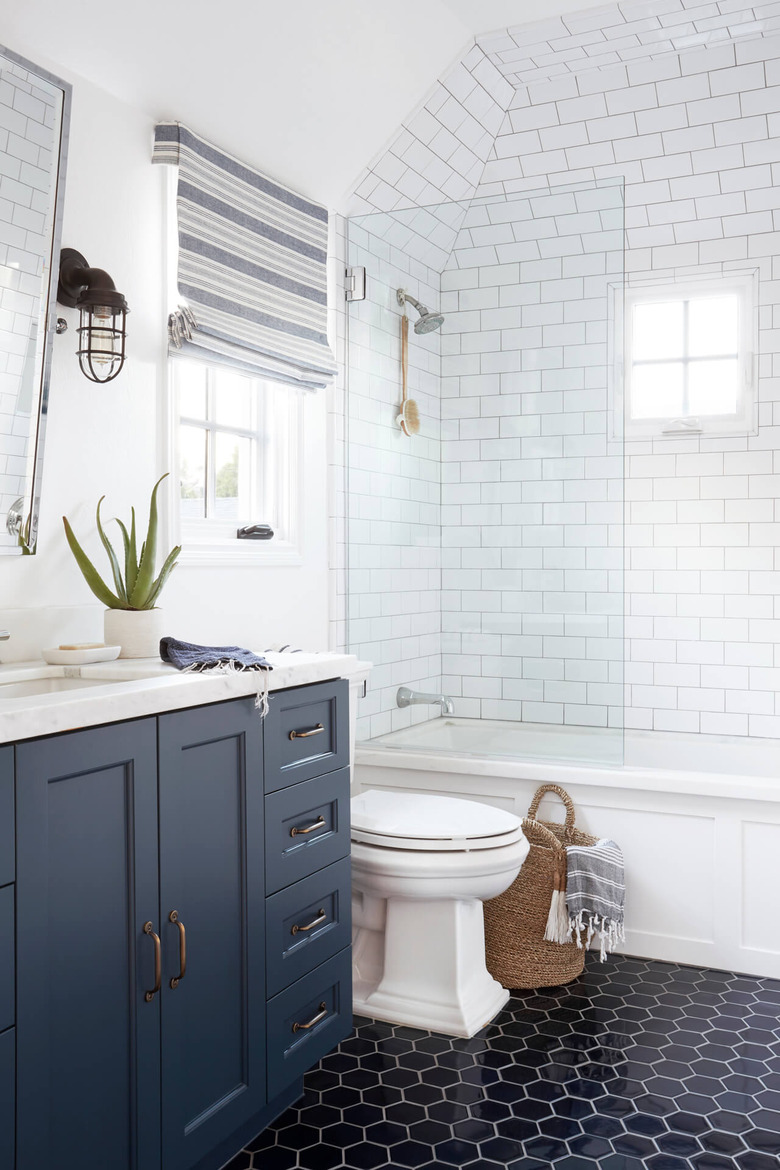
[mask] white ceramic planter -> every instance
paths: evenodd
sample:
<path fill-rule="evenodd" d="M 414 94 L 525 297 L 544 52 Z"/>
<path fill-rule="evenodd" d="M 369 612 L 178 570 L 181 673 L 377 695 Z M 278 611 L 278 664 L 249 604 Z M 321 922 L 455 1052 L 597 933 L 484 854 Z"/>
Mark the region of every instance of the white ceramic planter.
<path fill-rule="evenodd" d="M 156 608 L 146 610 L 132 610 L 108 609 L 104 611 L 104 640 L 107 645 L 121 645 L 120 658 L 143 658 L 159 656 L 159 643 L 162 636 L 163 610 Z"/>

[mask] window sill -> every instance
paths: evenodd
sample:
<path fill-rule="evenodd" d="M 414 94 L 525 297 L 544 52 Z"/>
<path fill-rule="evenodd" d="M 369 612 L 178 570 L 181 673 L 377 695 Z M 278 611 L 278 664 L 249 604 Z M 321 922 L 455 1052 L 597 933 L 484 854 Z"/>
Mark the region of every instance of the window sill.
<path fill-rule="evenodd" d="M 228 540 L 194 541 L 185 539 L 179 561 L 183 567 L 213 567 L 254 568 L 278 566 L 300 566 L 303 562 L 301 551 L 296 545 L 279 541 L 256 541 L 232 539 Z"/>
<path fill-rule="evenodd" d="M 671 419 L 667 427 L 656 422 L 649 424 L 626 423 L 622 436 L 625 441 L 649 441 L 656 442 L 665 440 L 676 441 L 683 439 L 708 439 L 713 438 L 722 439 L 751 437 L 758 434 L 758 427 L 743 420 L 735 420 L 730 422 L 712 423 L 706 422 L 699 428 L 684 428 L 674 429 Z M 621 437 L 615 434 L 615 438 Z"/>

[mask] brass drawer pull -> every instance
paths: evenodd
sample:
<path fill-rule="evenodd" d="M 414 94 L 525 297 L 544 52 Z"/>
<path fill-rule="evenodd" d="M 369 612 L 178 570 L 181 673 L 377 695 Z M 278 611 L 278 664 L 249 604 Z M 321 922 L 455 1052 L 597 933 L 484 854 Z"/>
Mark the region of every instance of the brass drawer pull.
<path fill-rule="evenodd" d="M 289 739 L 293 741 L 298 738 L 307 738 L 321 733 L 325 730 L 323 724 L 319 723 L 313 728 L 302 731 L 293 730 L 289 732 Z"/>
<path fill-rule="evenodd" d="M 302 828 L 294 827 L 290 830 L 290 836 L 294 837 L 297 835 L 305 835 L 325 826 L 326 822 L 324 816 L 320 815 L 316 821 Z"/>
<path fill-rule="evenodd" d="M 327 920 L 327 913 L 323 908 L 319 909 L 315 918 L 305 925 L 294 924 L 291 929 L 291 934 L 295 935 L 299 932 L 305 932 L 309 931 Z"/>
<path fill-rule="evenodd" d="M 153 931 L 153 925 L 151 921 L 147 921 L 143 927 L 143 932 L 153 940 L 154 948 L 154 967 L 155 983 L 153 989 L 145 992 L 144 998 L 147 1003 L 152 1002 L 156 994 L 160 991 L 161 985 L 161 948 L 160 937 Z"/>
<path fill-rule="evenodd" d="M 172 910 L 169 915 L 169 921 L 178 927 L 179 935 L 179 974 L 170 980 L 170 985 L 171 989 L 176 989 L 186 973 L 186 964 L 187 960 L 186 951 L 186 933 L 184 925 L 179 919 L 177 910 Z"/>
<path fill-rule="evenodd" d="M 317 1014 L 311 1018 L 308 1022 L 303 1024 L 295 1022 L 292 1027 L 292 1031 L 296 1033 L 301 1030 L 309 1030 L 324 1019 L 329 1014 L 325 1001 L 319 1004 L 319 1010 Z"/>

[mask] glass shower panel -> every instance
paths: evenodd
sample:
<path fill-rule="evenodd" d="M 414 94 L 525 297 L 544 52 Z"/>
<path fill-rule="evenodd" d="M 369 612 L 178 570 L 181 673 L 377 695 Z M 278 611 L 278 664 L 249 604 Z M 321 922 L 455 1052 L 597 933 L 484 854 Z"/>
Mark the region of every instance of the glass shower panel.
<path fill-rule="evenodd" d="M 623 190 L 611 180 L 358 218 L 349 223 L 349 263 L 367 266 L 367 301 L 350 306 L 348 361 L 348 634 L 350 649 L 375 663 L 371 689 L 359 712 L 359 738 L 389 748 L 619 763 L 622 759 L 623 665 L 623 487 L 622 420 L 614 382 L 619 373 L 623 275 Z M 422 411 L 420 435 L 407 439 L 395 423 L 401 394 L 399 286 L 446 316 L 441 331 L 422 336 L 410 333 L 409 386 Z M 453 697 L 455 716 L 442 718 L 435 703 L 397 708 L 396 691 L 400 686 Z"/>

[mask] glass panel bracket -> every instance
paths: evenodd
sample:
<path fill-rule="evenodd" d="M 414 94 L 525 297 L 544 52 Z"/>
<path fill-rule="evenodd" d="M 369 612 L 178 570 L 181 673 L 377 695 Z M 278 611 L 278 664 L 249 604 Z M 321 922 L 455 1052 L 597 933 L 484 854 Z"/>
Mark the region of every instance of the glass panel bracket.
<path fill-rule="evenodd" d="M 346 267 L 346 274 L 345 297 L 348 302 L 358 301 L 362 301 L 366 299 L 366 269 L 362 266 Z"/>

